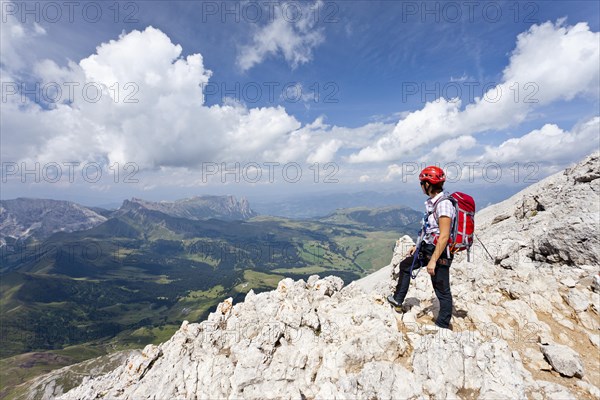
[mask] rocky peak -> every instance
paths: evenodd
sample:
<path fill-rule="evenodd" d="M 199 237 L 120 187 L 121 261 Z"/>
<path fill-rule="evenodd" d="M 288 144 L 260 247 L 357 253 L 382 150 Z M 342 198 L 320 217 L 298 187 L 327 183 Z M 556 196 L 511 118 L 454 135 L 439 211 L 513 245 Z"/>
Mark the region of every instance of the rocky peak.
<path fill-rule="evenodd" d="M 477 212 L 476 223 L 479 237 L 494 258 L 494 262 L 506 268 L 515 268 L 519 265 L 530 265 L 534 260 L 544 266 L 581 265 L 600 265 L 600 237 L 598 233 L 600 217 L 600 153 L 596 152 L 587 157 L 575 166 L 541 180 L 502 202 Z"/>
<path fill-rule="evenodd" d="M 196 220 L 202 220 L 212 218 L 231 220 L 245 220 L 257 215 L 250 207 L 248 202 L 244 197 L 238 201 L 235 196 L 195 196 L 195 197 L 173 201 L 164 201 L 156 202 L 148 201 L 134 197 L 130 200 L 125 200 L 117 213 L 123 213 L 131 211 L 136 212 L 145 210 L 158 211 L 171 216 Z"/>
<path fill-rule="evenodd" d="M 63 231 L 68 232 L 89 229 L 103 222 L 108 219 L 89 208 L 73 202 L 47 199 L 17 198 L 18 199 L 0 201 L 0 245 L 6 243 L 7 239 L 25 239 L 32 235 L 38 239 L 43 239 L 56 232 Z"/>

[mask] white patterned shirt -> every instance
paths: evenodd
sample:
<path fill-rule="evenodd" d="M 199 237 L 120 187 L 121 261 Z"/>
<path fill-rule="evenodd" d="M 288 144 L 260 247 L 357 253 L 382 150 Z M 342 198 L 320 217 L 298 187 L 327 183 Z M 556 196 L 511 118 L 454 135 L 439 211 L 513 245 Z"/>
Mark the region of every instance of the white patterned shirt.
<path fill-rule="evenodd" d="M 425 243 L 433 244 L 433 236 L 440 234 L 439 227 L 434 214 L 433 213 L 428 216 L 428 225 L 423 239 Z M 449 216 L 452 221 L 456 213 L 456 209 L 450 200 L 444 199 L 437 204 L 437 214 L 438 218 L 442 216 Z M 429 198 L 425 201 L 425 205 L 427 213 L 433 211 L 433 204 L 441 197 L 450 195 L 445 192 L 440 192 L 434 198 Z"/>

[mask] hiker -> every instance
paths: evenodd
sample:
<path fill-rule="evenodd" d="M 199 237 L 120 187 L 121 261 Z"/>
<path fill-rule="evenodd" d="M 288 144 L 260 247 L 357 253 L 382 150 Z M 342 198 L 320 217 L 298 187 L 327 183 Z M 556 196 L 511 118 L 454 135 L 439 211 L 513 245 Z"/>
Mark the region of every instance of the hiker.
<path fill-rule="evenodd" d="M 447 245 L 450 238 L 452 222 L 456 215 L 456 210 L 451 200 L 447 199 L 448 195 L 444 192 L 443 187 L 445 180 L 445 174 L 441 168 L 434 166 L 428 166 L 420 173 L 419 178 L 422 192 L 429 197 L 425 202 L 426 212 L 423 222 L 423 226 L 416 246 L 412 247 L 408 256 L 400 264 L 400 272 L 398 282 L 394 294 L 388 297 L 388 301 L 397 308 L 401 308 L 407 294 L 410 282 L 415 259 L 417 262 L 417 269 L 423 264 L 431 277 L 431 281 L 440 305 L 438 317 L 435 323 L 438 327 L 450 329 L 450 323 L 452 311 L 452 296 L 450 287 L 449 270 L 454 256 Z M 418 254 L 414 254 L 418 247 Z"/>

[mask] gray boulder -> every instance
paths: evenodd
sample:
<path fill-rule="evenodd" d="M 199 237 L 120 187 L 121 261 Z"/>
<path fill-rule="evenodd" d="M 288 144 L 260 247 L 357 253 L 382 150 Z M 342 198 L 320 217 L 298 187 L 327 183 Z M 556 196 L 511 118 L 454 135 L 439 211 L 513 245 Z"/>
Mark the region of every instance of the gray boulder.
<path fill-rule="evenodd" d="M 584 369 L 582 361 L 578 353 L 567 346 L 556 344 L 551 344 L 547 345 L 541 345 L 541 350 L 548 361 L 556 371 L 565 376 L 569 377 L 573 377 L 573 376 L 581 378 L 584 374 Z"/>
<path fill-rule="evenodd" d="M 577 312 L 582 312 L 587 310 L 590 305 L 590 300 L 588 296 L 584 293 L 577 289 L 574 288 L 569 290 L 568 294 L 566 296 L 566 300 L 569 305 Z"/>

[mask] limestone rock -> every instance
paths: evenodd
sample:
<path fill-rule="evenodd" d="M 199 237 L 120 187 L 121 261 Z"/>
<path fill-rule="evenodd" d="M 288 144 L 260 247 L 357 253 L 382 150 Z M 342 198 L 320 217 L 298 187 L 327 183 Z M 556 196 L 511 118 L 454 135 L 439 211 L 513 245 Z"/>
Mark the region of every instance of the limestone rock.
<path fill-rule="evenodd" d="M 414 372 L 418 379 L 423 381 L 424 390 L 435 398 L 457 397 L 458 389 L 479 390 L 479 398 L 495 399 L 500 398 L 523 398 L 527 387 L 531 380 L 530 374 L 524 369 L 521 363 L 508 349 L 508 345 L 504 340 L 490 341 L 484 341 L 482 336 L 475 332 L 468 332 L 456 333 L 441 328 L 435 335 L 423 335 L 416 344 L 412 360 Z"/>
<path fill-rule="evenodd" d="M 557 400 L 576 400 L 577 398 L 565 387 L 559 384 L 553 382 L 543 381 L 537 381 L 539 389 L 543 395 L 542 399 Z"/>
<path fill-rule="evenodd" d="M 514 254 L 518 262 L 511 261 L 509 266 L 513 268 L 536 261 L 543 264 L 570 266 L 586 264 L 593 265 L 600 265 L 600 237 L 590 234 L 589 226 L 597 225 L 600 215 L 597 203 L 597 197 L 600 192 L 600 179 L 593 178 L 600 173 L 600 153 L 594 152 L 564 174 L 555 174 L 532 185 L 508 199 L 478 212 L 476 216 L 476 225 L 479 232 L 478 236 L 498 263 Z M 499 223 L 491 224 L 500 215 L 515 215 L 515 219 L 507 219 Z M 519 244 L 519 250 L 515 253 L 515 249 L 512 245 L 516 240 Z M 581 176 L 588 177 L 582 180 Z M 480 250 L 482 257 L 484 253 Z"/>
<path fill-rule="evenodd" d="M 600 293 L 600 274 L 597 274 L 593 276 L 592 285 L 591 283 L 591 288 L 594 292 L 599 293 Z"/>
<path fill-rule="evenodd" d="M 597 315 L 596 315 L 588 311 L 586 312 L 581 312 L 576 315 L 578 319 L 580 324 L 587 329 L 594 331 L 598 331 L 600 328 L 600 320 Z"/>
<path fill-rule="evenodd" d="M 312 397 L 322 395 L 363 397 L 373 395 L 380 398 L 392 396 L 411 397 L 421 392 L 417 386 L 396 387 L 393 382 L 410 381 L 410 373 L 395 363 L 407 350 L 406 341 L 398 330 L 394 314 L 388 305 L 379 304 L 355 286 L 342 289 L 343 282 L 337 277 L 320 278 L 315 275 L 306 282 L 283 279 L 275 291 L 247 295 L 244 303 L 233 305 L 230 298 L 219 304 L 214 312 L 201 324 L 183 323 L 179 331 L 168 341 L 158 346 L 148 345 L 140 356 L 134 356 L 124 365 L 101 377 L 93 379 L 67 393 L 64 398 L 92 398 L 98 396 L 136 399 L 154 396 L 158 398 L 280 398 L 284 393 L 286 398 Z M 387 376 L 378 375 L 385 369 Z"/>
<path fill-rule="evenodd" d="M 569 288 L 573 288 L 575 287 L 577 282 L 572 278 L 571 277 L 567 277 L 567 278 L 561 280 L 561 283 L 567 287 Z"/>
<path fill-rule="evenodd" d="M 590 304 L 589 296 L 584 295 L 586 294 L 574 288 L 570 289 L 566 297 L 567 303 L 577 312 L 581 312 L 586 311 Z"/>
<path fill-rule="evenodd" d="M 118 366 L 123 364 L 134 355 L 139 355 L 141 350 L 125 350 L 85 361 L 80 363 L 60 368 L 40 377 L 35 378 L 27 382 L 27 394 L 24 398 L 29 399 L 52 400 L 75 387 L 90 380 L 90 378 L 101 376 L 113 370 Z"/>
<path fill-rule="evenodd" d="M 600 349 L 600 333 L 588 333 L 588 336 L 591 343 L 595 346 Z"/>
<path fill-rule="evenodd" d="M 573 350 L 567 346 L 556 344 L 551 344 L 547 345 L 541 345 L 541 351 L 552 366 L 559 373 L 568 377 L 583 377 L 584 369 L 580 356 Z"/>
<path fill-rule="evenodd" d="M 600 388 L 587 382 L 581 381 L 581 380 L 577 382 L 577 385 L 588 392 L 592 397 L 597 399 L 600 398 Z"/>
<path fill-rule="evenodd" d="M 527 348 L 523 351 L 525 356 L 528 361 L 528 366 L 535 370 L 548 370 L 548 371 L 552 369 L 551 365 L 545 360 L 543 355 L 538 349 L 537 351 L 531 348 Z"/>

